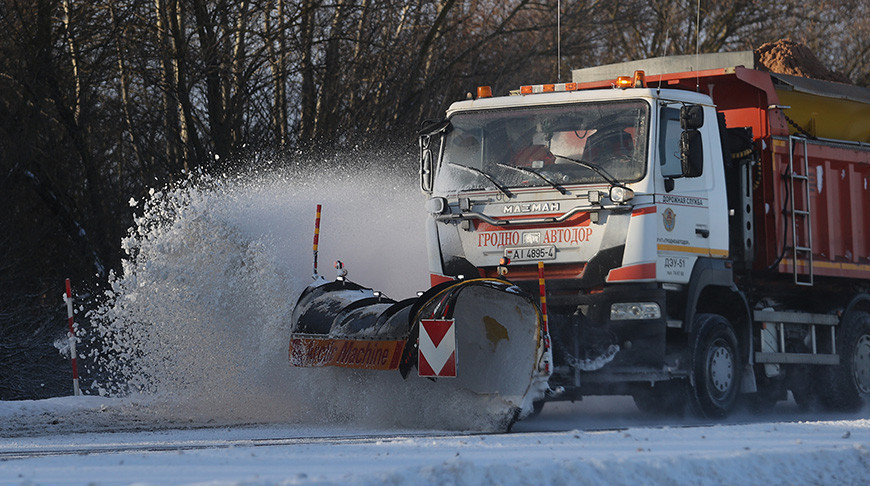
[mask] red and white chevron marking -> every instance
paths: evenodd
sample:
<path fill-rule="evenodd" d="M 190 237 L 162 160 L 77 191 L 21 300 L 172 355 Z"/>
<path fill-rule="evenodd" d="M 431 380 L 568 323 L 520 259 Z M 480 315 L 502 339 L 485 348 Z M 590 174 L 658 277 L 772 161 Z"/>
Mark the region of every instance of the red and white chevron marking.
<path fill-rule="evenodd" d="M 454 320 L 422 319 L 420 323 L 420 329 L 418 345 L 418 373 L 420 377 L 456 377 L 456 341 Z"/>

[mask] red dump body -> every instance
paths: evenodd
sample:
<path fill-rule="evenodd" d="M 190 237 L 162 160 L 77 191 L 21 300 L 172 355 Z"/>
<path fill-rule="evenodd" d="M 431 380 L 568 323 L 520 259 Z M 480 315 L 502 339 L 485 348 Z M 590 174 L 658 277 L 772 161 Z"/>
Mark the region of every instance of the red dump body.
<path fill-rule="evenodd" d="M 809 208 L 812 220 L 807 226 L 811 228 L 813 256 L 813 275 L 869 279 L 870 275 L 870 233 L 866 230 L 870 220 L 870 191 L 867 186 L 870 175 L 870 147 L 848 147 L 826 142 L 806 141 L 806 152 L 808 159 Z M 772 147 L 762 153 L 762 184 L 756 194 L 756 224 L 764 238 L 758 250 L 756 267 L 765 267 L 775 260 L 782 250 L 784 233 L 786 247 L 792 247 L 793 232 L 789 231 L 790 221 L 780 208 L 787 207 L 785 185 L 789 179 L 781 175 L 787 173 L 789 161 L 789 138 L 773 138 Z M 804 163 L 804 142 L 793 142 L 793 164 L 797 167 Z M 780 272 L 792 272 L 795 259 L 789 251 L 779 264 Z M 809 262 L 806 256 L 797 255 L 798 273 L 807 275 Z M 807 242 L 804 224 L 799 218 L 796 240 L 800 246 Z M 794 203 L 800 207 L 806 207 L 806 193 L 795 189 Z M 769 210 L 763 211 L 770 200 Z M 795 172 L 804 171 L 800 166 Z"/>
<path fill-rule="evenodd" d="M 798 280 L 820 276 L 870 279 L 870 160 L 870 90 L 842 84 L 769 73 L 740 66 L 735 67 L 646 76 L 647 86 L 697 90 L 711 96 L 719 111 L 725 113 L 727 127 L 751 127 L 760 159 L 754 174 L 754 180 L 755 269 L 764 270 L 772 266 L 782 273 L 793 273 L 795 259 L 798 263 Z M 605 82 L 579 83 L 581 89 L 610 86 Z M 797 177 L 790 177 L 789 160 Z M 792 209 L 799 213 L 792 218 Z M 801 213 L 808 210 L 809 217 Z"/>

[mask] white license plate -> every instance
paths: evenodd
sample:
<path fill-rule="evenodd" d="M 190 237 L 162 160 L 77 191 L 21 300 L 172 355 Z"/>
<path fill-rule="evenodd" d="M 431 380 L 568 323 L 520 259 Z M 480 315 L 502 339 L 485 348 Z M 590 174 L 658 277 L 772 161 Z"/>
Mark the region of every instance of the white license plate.
<path fill-rule="evenodd" d="M 505 248 L 505 257 L 509 258 L 512 261 L 528 261 L 551 260 L 556 258 L 556 250 L 554 245 L 547 246 L 542 246 L 515 248 Z"/>

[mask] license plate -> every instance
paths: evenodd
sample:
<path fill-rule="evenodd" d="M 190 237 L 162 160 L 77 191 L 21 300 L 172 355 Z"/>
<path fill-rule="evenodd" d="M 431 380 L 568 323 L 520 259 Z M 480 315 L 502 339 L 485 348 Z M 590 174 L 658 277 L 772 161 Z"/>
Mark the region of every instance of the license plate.
<path fill-rule="evenodd" d="M 505 257 L 509 258 L 512 261 L 528 261 L 551 260 L 556 258 L 556 252 L 554 244 L 547 246 L 542 246 L 515 248 L 505 248 Z"/>

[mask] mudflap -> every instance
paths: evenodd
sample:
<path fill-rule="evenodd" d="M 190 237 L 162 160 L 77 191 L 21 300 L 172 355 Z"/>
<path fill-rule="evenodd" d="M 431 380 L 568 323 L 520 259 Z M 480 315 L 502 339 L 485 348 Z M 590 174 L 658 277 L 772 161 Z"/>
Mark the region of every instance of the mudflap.
<path fill-rule="evenodd" d="M 544 341 L 541 313 L 535 300 L 530 294 L 508 282 L 496 279 L 475 279 L 450 283 L 432 289 L 421 297 L 413 310 L 412 337 L 420 337 L 422 320 L 453 320 L 455 327 L 456 351 L 456 376 L 449 378 L 434 378 L 434 380 L 447 382 L 450 387 L 470 393 L 485 400 L 495 416 L 501 416 L 508 427 L 515 421 L 532 413 L 534 402 L 541 399 L 548 389 L 549 369 L 544 363 L 547 359 Z M 419 339 L 409 339 L 404 350 L 400 370 L 406 378 L 421 379 L 411 368 L 419 366 Z"/>

